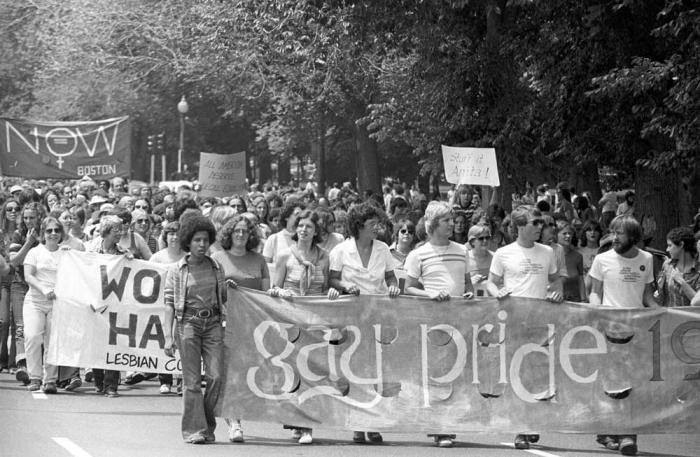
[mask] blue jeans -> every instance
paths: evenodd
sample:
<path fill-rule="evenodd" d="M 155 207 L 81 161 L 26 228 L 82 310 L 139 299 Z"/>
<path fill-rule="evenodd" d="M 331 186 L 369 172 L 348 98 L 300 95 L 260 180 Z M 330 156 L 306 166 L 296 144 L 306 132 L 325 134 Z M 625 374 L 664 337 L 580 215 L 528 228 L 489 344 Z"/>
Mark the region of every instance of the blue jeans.
<path fill-rule="evenodd" d="M 17 364 L 25 364 L 24 359 L 26 358 L 25 349 L 24 323 L 23 312 L 24 299 L 28 290 L 28 285 L 24 283 L 12 282 L 10 288 L 10 302 L 12 317 L 15 327 L 16 357 Z"/>
<path fill-rule="evenodd" d="M 222 389 L 223 328 L 220 321 L 220 315 L 208 318 L 188 317 L 177 323 L 177 346 L 180 353 L 183 376 L 183 410 L 181 426 L 183 439 L 187 440 L 193 435 L 209 436 L 213 437 L 216 426 L 214 411 Z M 204 396 L 201 387 L 201 371 L 202 359 L 207 383 Z"/>

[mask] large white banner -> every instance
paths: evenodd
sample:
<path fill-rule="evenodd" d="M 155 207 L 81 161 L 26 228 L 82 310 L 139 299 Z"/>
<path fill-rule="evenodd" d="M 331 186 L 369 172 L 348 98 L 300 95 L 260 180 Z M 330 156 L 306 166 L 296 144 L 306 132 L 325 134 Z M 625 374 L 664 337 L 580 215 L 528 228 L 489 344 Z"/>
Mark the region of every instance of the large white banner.
<path fill-rule="evenodd" d="M 165 336 L 163 329 L 164 314 L 163 289 L 166 269 L 165 265 L 139 260 L 129 260 L 125 257 L 81 252 L 71 250 L 65 252 L 59 265 L 55 292 L 57 297 L 53 309 L 52 329 L 48 353 L 48 362 L 56 365 L 110 369 L 123 371 L 130 370 L 149 372 L 180 373 L 179 358 L 168 358 L 163 351 Z"/>
<path fill-rule="evenodd" d="M 442 150 L 446 181 L 453 184 L 459 184 L 484 185 L 496 187 L 500 185 L 495 149 L 491 148 L 482 148 L 452 147 L 443 145 Z"/>

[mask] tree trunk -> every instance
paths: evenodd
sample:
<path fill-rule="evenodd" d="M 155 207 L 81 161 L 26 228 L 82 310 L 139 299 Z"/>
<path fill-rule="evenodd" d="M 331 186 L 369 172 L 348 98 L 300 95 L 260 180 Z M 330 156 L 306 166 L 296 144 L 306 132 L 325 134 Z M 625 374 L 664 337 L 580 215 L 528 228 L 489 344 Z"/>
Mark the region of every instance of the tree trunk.
<path fill-rule="evenodd" d="M 286 184 L 290 183 L 291 179 L 291 174 L 289 158 L 281 155 L 277 155 L 278 163 L 278 180 L 280 185 Z"/>
<path fill-rule="evenodd" d="M 259 145 L 257 159 L 258 157 L 259 177 L 259 189 L 262 190 L 263 184 L 272 179 L 272 175 L 271 162 L 272 164 L 271 156 L 266 146 Z"/>
<path fill-rule="evenodd" d="M 664 250 L 666 246 L 666 236 L 670 229 L 683 225 L 687 225 L 688 221 L 682 218 L 683 211 L 681 207 L 687 202 L 677 171 L 662 175 L 646 168 L 637 167 L 635 185 L 635 208 L 634 215 L 643 226 L 645 239 L 652 237 L 651 246 L 657 249 Z"/>
<path fill-rule="evenodd" d="M 355 124 L 355 139 L 357 155 L 357 161 L 358 191 L 372 190 L 381 195 L 381 174 L 379 168 L 377 148 L 376 142 L 369 137 L 369 133 L 364 125 L 359 125 Z"/>
<path fill-rule="evenodd" d="M 588 162 L 579 167 L 572 167 L 569 171 L 568 183 L 575 188 L 577 194 L 579 195 L 584 191 L 588 191 L 592 194 L 594 201 L 592 204 L 596 204 L 598 200 L 602 197 L 599 180 L 597 163 Z"/>

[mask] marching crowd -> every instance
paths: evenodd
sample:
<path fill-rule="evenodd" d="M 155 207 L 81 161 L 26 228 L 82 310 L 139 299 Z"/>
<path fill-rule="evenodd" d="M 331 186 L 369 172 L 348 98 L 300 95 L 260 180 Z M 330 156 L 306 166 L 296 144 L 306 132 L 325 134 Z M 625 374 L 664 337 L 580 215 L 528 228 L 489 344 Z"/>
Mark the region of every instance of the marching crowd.
<path fill-rule="evenodd" d="M 700 213 L 690 225 L 675 228 L 666 235 L 667 255 L 647 249 L 649 222 L 635 219 L 634 192 L 608 191 L 596 202 L 588 191 L 576 195 L 565 182 L 554 187 L 526 185 L 525 193 L 513 195 L 511 213 L 497 204 L 483 204 L 479 189 L 471 186 L 452 187 L 445 198 L 430 199 L 416 188 L 387 182 L 382 194 L 354 192 L 350 184 L 333 185 L 325 195 L 316 193 L 314 186 L 251 186 L 250 192 L 225 198 L 202 198 L 189 188 L 128 187 L 120 177 L 98 182 L 85 178 L 69 182 L 34 182 L 14 185 L 3 193 L 0 214 L 0 274 L 3 278 L 0 296 L 0 370 L 10 370 L 29 390 L 55 394 L 59 388 L 74 392 L 85 381 L 95 382 L 95 392 L 117 398 L 119 383 L 134 384 L 155 374 L 129 372 L 122 381 L 120 371 L 95 369 L 82 373 L 78 367 L 56 367 L 44 362 L 42 353 L 49 341 L 57 264 L 67 248 L 128 257 L 169 265 L 165 283 L 165 353 L 170 357 L 178 350 L 183 364 L 180 390 L 183 396 L 182 437 L 187 443 L 202 444 L 214 441 L 214 408 L 221 393 L 227 289 L 241 286 L 268 292 L 273 297 L 324 295 L 331 301 L 343 294 L 418 295 L 440 302 L 455 297 L 515 296 L 616 307 L 700 306 Z M 596 440 L 605 447 L 629 456 L 637 453 L 637 436 L 600 434 Z M 227 417 L 230 441 L 244 442 L 241 420 Z M 528 449 L 540 436 L 526 431 L 515 436 L 515 448 Z M 353 431 L 354 442 L 382 442 L 381 434 L 374 431 Z M 289 424 L 299 444 L 311 444 L 313 430 Z M 439 447 L 451 447 L 456 436 L 440 429 L 431 435 Z M 170 393 L 175 381 L 168 375 L 159 375 L 162 393 Z M 202 393 L 202 365 L 207 387 Z"/>

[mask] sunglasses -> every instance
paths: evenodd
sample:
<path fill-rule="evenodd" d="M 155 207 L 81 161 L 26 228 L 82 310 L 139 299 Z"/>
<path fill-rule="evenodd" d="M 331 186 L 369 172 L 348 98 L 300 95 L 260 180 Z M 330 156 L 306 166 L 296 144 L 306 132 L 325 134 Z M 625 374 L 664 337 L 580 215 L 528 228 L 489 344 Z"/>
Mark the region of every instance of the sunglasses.
<path fill-rule="evenodd" d="M 483 242 L 490 240 L 491 240 L 492 237 L 490 236 L 483 236 L 479 237 L 474 238 L 480 241 Z"/>
<path fill-rule="evenodd" d="M 405 229 L 400 229 L 399 232 L 401 234 L 406 234 L 406 233 L 410 234 L 414 234 L 414 230 L 407 229 L 403 228 Z"/>
<path fill-rule="evenodd" d="M 137 209 L 148 209 L 148 205 L 135 205 L 134 207 Z"/>
<path fill-rule="evenodd" d="M 63 231 L 61 229 L 57 228 L 47 228 L 45 231 L 45 233 L 50 234 L 59 234 Z"/>
<path fill-rule="evenodd" d="M 137 219 L 136 222 L 138 224 L 145 224 L 149 222 L 148 219 Z"/>
<path fill-rule="evenodd" d="M 6 212 L 19 212 L 19 207 L 14 206 L 12 207 L 8 207 L 6 208 Z"/>
<path fill-rule="evenodd" d="M 531 224 L 536 227 L 536 226 L 540 226 L 544 225 L 544 220 L 540 219 L 534 219 L 530 221 Z"/>

